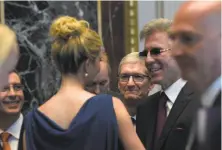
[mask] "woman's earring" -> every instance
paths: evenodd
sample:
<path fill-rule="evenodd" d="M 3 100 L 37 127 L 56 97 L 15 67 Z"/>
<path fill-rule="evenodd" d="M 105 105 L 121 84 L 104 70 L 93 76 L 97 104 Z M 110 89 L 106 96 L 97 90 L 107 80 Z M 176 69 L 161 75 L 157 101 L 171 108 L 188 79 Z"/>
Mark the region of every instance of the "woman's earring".
<path fill-rule="evenodd" d="M 88 73 L 85 73 L 85 77 L 88 77 Z"/>

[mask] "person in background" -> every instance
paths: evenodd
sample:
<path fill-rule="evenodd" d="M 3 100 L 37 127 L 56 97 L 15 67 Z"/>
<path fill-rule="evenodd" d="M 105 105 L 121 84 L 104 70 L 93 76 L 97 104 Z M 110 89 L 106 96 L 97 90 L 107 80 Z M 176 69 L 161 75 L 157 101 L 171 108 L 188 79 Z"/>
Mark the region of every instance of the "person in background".
<path fill-rule="evenodd" d="M 123 99 L 123 97 L 119 92 L 115 92 L 110 90 L 110 83 L 111 69 L 110 67 L 108 58 L 106 53 L 104 52 L 101 53 L 100 64 L 100 70 L 99 72 L 93 80 L 93 81 L 88 83 L 85 88 L 88 91 L 95 94 L 108 94 L 118 98 L 121 100 Z"/>
<path fill-rule="evenodd" d="M 14 31 L 4 24 L 0 24 L 0 149 L 5 150 L 9 150 L 5 148 L 9 148 L 11 150 L 18 150 L 20 137 L 21 128 L 23 120 L 23 116 L 21 114 L 21 109 L 24 101 L 23 92 L 20 85 L 20 79 L 17 73 L 13 71 L 16 66 L 19 56 L 19 50 L 16 35 Z"/>
<path fill-rule="evenodd" d="M 118 87 L 120 92 L 123 96 L 122 100 L 128 111 L 134 124 L 135 124 L 136 118 L 136 112 L 138 105 L 142 103 L 144 99 L 148 97 L 148 94 L 150 90 L 151 90 L 153 86 L 150 82 L 150 77 L 147 68 L 146 68 L 144 59 L 140 58 L 139 56 L 139 52 L 132 52 L 124 57 L 120 62 L 118 72 L 118 79 L 119 77 L 118 83 Z"/>
<path fill-rule="evenodd" d="M 144 47 L 144 51 L 140 52 L 140 56 L 145 59 L 147 68 L 150 73 L 152 83 L 161 85 L 162 91 L 156 93 L 148 97 L 144 103 L 138 107 L 137 114 L 136 129 L 138 135 L 146 148 L 152 150 L 184 150 L 186 145 L 187 139 L 190 131 L 193 115 L 198 107 L 199 104 L 193 91 L 189 83 L 181 79 L 180 70 L 175 60 L 171 55 L 171 50 L 172 42 L 169 35 L 169 30 L 172 24 L 170 20 L 161 18 L 150 21 L 146 24 L 140 34 L 141 39 L 145 39 Z"/>
<path fill-rule="evenodd" d="M 179 9 L 175 16 L 175 19 L 171 31 L 171 36 L 173 43 L 172 53 L 177 62 L 180 67 L 182 73 L 182 77 L 191 82 L 201 101 L 201 106 L 198 111 L 197 116 L 194 121 L 194 125 L 190 134 L 186 150 L 221 150 L 221 1 L 190 1 L 183 4 Z"/>
<path fill-rule="evenodd" d="M 13 71 L 8 76 L 8 84 L 1 89 L 3 90 L 0 90 L 0 138 L 2 150 L 22 150 L 23 130 L 24 130 L 23 125 L 23 116 L 21 112 L 21 111 L 24 101 L 23 85 L 21 84 L 21 80 L 19 74 L 18 76 L 17 72 Z"/>
<path fill-rule="evenodd" d="M 103 52 L 101 53 L 100 64 L 100 70 L 99 72 L 93 80 L 92 82 L 87 85 L 86 86 L 86 90 L 92 93 L 96 94 L 107 93 L 109 90 L 110 92 L 110 79 L 111 69 L 109 63 L 108 58 L 105 52 Z"/>
<path fill-rule="evenodd" d="M 98 34 L 94 30 L 90 29 L 88 21 L 78 19 L 68 16 L 62 16 L 55 19 L 50 28 L 50 34 L 53 38 L 52 47 L 52 57 L 60 71 L 62 75 L 62 82 L 59 91 L 44 104 L 43 105 L 27 114 L 25 124 L 24 145 L 26 150 L 111 150 L 118 150 L 118 138 L 120 138 L 126 150 L 145 150 L 145 149 L 137 136 L 130 119 L 127 117 L 128 115 L 127 111 L 121 101 L 118 99 L 109 95 L 103 94 L 95 95 L 85 90 L 85 86 L 94 79 L 100 70 L 100 64 L 101 47 L 103 47 L 102 41 Z"/>

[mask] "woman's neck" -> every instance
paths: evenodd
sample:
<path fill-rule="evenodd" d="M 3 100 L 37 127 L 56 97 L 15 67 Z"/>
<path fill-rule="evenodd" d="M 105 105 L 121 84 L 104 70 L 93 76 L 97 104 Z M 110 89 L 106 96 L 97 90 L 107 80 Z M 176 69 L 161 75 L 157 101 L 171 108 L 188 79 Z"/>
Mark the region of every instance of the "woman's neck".
<path fill-rule="evenodd" d="M 71 75 L 66 75 L 62 77 L 62 81 L 60 91 L 66 90 L 67 88 L 70 89 L 75 90 L 73 91 L 78 90 L 76 91 L 80 90 L 83 90 L 84 88 L 84 83 L 82 79 L 80 78 L 77 77 L 79 76 Z"/>

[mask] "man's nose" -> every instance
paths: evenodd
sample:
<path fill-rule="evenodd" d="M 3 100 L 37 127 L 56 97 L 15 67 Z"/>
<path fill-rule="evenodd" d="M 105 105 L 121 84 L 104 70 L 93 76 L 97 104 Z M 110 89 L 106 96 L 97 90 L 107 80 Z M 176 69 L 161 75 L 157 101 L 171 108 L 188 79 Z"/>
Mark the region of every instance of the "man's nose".
<path fill-rule="evenodd" d="M 154 59 L 150 54 L 150 52 L 147 53 L 146 62 L 148 64 L 153 63 L 155 60 Z"/>
<path fill-rule="evenodd" d="M 15 96 L 15 94 L 16 96 L 15 91 L 13 87 L 10 87 L 9 94 L 9 96 Z"/>
<path fill-rule="evenodd" d="M 133 81 L 133 76 L 130 76 L 128 82 L 127 81 L 127 86 L 134 86 L 135 84 L 134 79 Z"/>
<path fill-rule="evenodd" d="M 9 93 L 8 94 L 8 98 L 12 99 L 10 100 L 15 100 L 16 99 L 16 95 L 15 91 L 11 86 Z"/>

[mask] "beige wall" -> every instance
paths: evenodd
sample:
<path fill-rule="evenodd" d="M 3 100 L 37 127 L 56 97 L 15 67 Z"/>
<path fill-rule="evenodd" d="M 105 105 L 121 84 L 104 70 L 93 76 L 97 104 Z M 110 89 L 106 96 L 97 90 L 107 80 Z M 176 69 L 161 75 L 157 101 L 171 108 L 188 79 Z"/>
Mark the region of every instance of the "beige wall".
<path fill-rule="evenodd" d="M 184 1 L 164 1 L 164 17 L 169 19 L 173 19 L 174 16 L 176 12 L 182 3 L 186 2 Z"/>
<path fill-rule="evenodd" d="M 170 19 L 173 19 L 175 13 L 178 9 L 180 6 L 184 1 L 166 1 L 162 2 L 158 1 L 138 1 L 138 28 L 139 32 L 141 31 L 144 25 L 145 24 L 151 20 L 156 18 L 159 16 Z M 143 48 L 144 42 L 139 40 L 139 38 L 138 37 L 139 43 L 139 51 L 143 50 Z M 163 8 L 163 10 L 156 10 L 159 8 Z M 162 15 L 164 16 L 161 16 Z"/>

